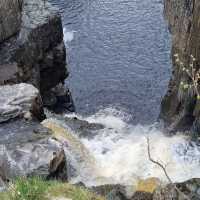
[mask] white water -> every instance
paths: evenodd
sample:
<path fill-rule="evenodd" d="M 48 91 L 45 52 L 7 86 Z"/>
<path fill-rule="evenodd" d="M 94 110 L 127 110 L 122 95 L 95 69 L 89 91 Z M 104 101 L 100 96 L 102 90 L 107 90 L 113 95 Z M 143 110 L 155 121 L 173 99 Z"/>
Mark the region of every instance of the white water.
<path fill-rule="evenodd" d="M 139 179 L 144 179 L 150 177 L 157 177 L 163 181 L 167 181 L 163 171 L 157 166 L 149 161 L 147 153 L 147 143 L 146 136 L 150 138 L 151 153 L 153 158 L 165 165 L 168 173 L 172 180 L 177 182 L 186 180 L 195 177 L 200 177 L 200 148 L 194 145 L 190 145 L 186 137 L 180 134 L 172 137 L 165 136 L 156 126 L 156 124 L 151 126 L 144 126 L 140 125 L 134 126 L 126 123 L 127 115 L 114 109 L 105 109 L 92 116 L 85 118 L 86 121 L 105 124 L 105 129 L 99 131 L 98 135 L 91 140 L 83 138 L 82 142 L 96 160 L 96 169 L 95 174 L 91 171 L 91 177 L 82 177 L 82 181 L 90 185 L 96 185 L 110 183 L 119 183 L 127 185 L 132 185 Z M 92 180 L 89 178 L 93 177 Z"/>
<path fill-rule="evenodd" d="M 65 27 L 63 30 L 64 36 L 64 40 L 66 45 L 69 41 L 70 42 L 74 39 L 74 35 L 75 31 L 67 31 L 67 30 Z"/>

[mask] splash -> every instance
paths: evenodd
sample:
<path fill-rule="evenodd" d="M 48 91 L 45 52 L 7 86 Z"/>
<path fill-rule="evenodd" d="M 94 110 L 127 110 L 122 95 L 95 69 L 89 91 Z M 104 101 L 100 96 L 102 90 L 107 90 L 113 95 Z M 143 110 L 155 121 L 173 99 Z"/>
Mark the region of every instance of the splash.
<path fill-rule="evenodd" d="M 74 38 L 74 35 L 75 31 L 67 31 L 67 29 L 65 28 L 63 29 L 64 35 L 64 39 L 65 43 L 71 42 Z"/>
<path fill-rule="evenodd" d="M 94 185 L 98 185 L 112 183 L 118 183 L 126 185 L 132 185 L 141 179 L 145 179 L 151 177 L 156 177 L 164 182 L 168 182 L 162 170 L 157 166 L 149 161 L 147 150 L 147 135 L 150 139 L 150 146 L 152 157 L 161 163 L 166 166 L 166 170 L 173 181 L 178 182 L 183 181 L 195 177 L 200 177 L 200 173 L 199 169 L 200 163 L 200 148 L 190 142 L 187 137 L 180 134 L 170 137 L 165 136 L 156 124 L 149 126 L 138 125 L 134 126 L 127 123 L 127 119 L 130 117 L 125 113 L 109 108 L 101 111 L 94 115 L 84 119 L 90 122 L 102 123 L 105 127 L 104 129 L 99 131 L 97 136 L 92 139 L 83 138 L 81 141 L 95 159 L 95 162 L 97 170 L 92 176 L 96 178 L 89 184 Z M 83 182 L 88 183 L 88 176 Z"/>

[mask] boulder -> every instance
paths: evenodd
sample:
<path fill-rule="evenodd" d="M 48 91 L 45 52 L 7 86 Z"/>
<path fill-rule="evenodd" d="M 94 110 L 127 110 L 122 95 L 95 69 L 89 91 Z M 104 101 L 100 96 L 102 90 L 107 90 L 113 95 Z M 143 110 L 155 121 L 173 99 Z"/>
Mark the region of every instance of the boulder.
<path fill-rule="evenodd" d="M 37 122 L 31 121 L 26 121 L 23 119 L 17 119 L 11 121 L 7 123 L 0 124 L 0 176 L 4 182 L 14 178 L 17 176 L 40 176 L 48 179 L 52 178 L 56 179 L 67 180 L 67 174 L 66 158 L 62 149 L 60 143 L 52 138 L 52 132 L 48 129 L 44 127 Z"/>
<path fill-rule="evenodd" d="M 40 120 L 44 119 L 44 115 L 43 110 L 42 103 L 39 91 L 34 87 L 31 85 L 22 83 L 20 84 L 10 85 L 0 86 L 0 123 L 8 121 L 15 118 L 35 118 L 39 120 Z"/>

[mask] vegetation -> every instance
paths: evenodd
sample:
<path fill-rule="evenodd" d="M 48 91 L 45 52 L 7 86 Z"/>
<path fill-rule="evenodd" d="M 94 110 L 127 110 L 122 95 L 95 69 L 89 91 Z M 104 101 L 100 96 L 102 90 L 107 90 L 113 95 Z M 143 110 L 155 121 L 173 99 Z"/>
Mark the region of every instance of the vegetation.
<path fill-rule="evenodd" d="M 0 193 L 0 199 L 3 200 L 48 200 L 63 198 L 68 198 L 74 200 L 104 200 L 104 198 L 98 196 L 90 192 L 86 189 L 68 184 L 55 181 L 46 181 L 38 177 L 33 177 L 35 178 L 19 178 L 14 182 L 15 183 L 10 185 L 7 191 Z"/>
<path fill-rule="evenodd" d="M 178 54 L 175 54 L 174 56 L 176 60 L 175 60 L 177 65 L 178 65 L 180 71 L 184 74 L 183 78 L 180 82 L 179 89 L 179 98 L 180 100 L 183 99 L 183 96 L 188 95 L 191 97 L 196 97 L 198 101 L 199 100 L 200 100 L 199 86 L 200 78 L 200 70 L 198 66 L 196 66 L 196 59 L 192 54 L 190 57 L 190 62 L 188 66 L 184 65 L 184 64 L 180 59 Z"/>

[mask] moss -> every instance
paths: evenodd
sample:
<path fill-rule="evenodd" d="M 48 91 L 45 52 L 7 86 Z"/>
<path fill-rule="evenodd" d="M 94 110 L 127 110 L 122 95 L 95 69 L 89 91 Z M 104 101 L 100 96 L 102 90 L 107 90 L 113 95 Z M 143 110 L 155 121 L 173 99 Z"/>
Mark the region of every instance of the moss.
<path fill-rule="evenodd" d="M 20 178 L 15 181 L 13 185 L 12 184 L 6 192 L 1 192 L 0 195 L 0 200 L 44 200 L 61 199 L 68 198 L 74 200 L 105 200 L 105 199 L 90 192 L 87 189 L 71 185 L 67 183 L 62 183 L 55 181 L 46 181 L 42 179 L 37 177 L 32 177 L 34 178 Z"/>
<path fill-rule="evenodd" d="M 48 191 L 48 196 L 47 200 L 51 199 L 52 197 L 59 197 L 61 196 L 67 198 L 71 198 L 73 200 L 103 200 L 105 199 L 101 197 L 94 194 L 90 192 L 86 189 L 79 187 L 68 184 L 56 183 L 56 184 L 50 187 Z M 49 198 L 50 196 L 51 198 Z"/>
<path fill-rule="evenodd" d="M 161 183 L 159 179 L 155 178 L 150 178 L 143 180 L 139 180 L 138 184 L 136 188 L 136 191 L 141 192 L 153 193 L 158 186 L 160 186 Z"/>

